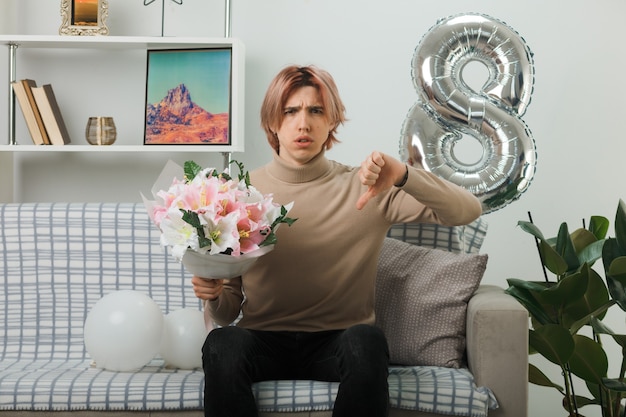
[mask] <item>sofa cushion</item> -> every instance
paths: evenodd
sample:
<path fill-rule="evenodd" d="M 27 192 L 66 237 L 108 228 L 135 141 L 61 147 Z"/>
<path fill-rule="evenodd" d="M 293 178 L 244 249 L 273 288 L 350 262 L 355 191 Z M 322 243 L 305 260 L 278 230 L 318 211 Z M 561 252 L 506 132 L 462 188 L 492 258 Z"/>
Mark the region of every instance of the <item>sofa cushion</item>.
<path fill-rule="evenodd" d="M 388 376 L 390 404 L 392 408 L 458 416 L 486 417 L 489 410 L 499 407 L 493 394 L 487 387 L 477 387 L 471 373 L 466 369 L 455 369 L 431 366 L 418 366 L 416 367 L 390 367 Z M 293 380 L 295 381 L 285 381 L 266 381 L 253 384 L 253 390 L 259 410 L 263 412 L 295 412 L 307 410 L 317 411 L 332 410 L 339 384 L 332 382 Z"/>
<path fill-rule="evenodd" d="M 204 374 L 201 370 L 183 370 L 166 367 L 162 359 L 156 358 L 139 370 L 131 372 L 115 372 L 94 368 L 89 359 L 67 359 L 42 360 L 22 358 L 12 361 L 3 361 L 0 367 L 0 410 L 18 410 L 77 411 L 81 410 L 102 411 L 177 410 L 181 409 L 200 410 L 203 404 Z"/>
<path fill-rule="evenodd" d="M 464 365 L 466 315 L 467 303 L 479 285 L 487 264 L 487 255 L 473 254 L 456 254 L 441 250 L 425 248 L 386 237 L 381 251 L 376 286 L 376 323 L 382 328 L 389 342 L 391 363 L 406 365 L 431 365 L 457 368 Z"/>
<path fill-rule="evenodd" d="M 478 253 L 484 241 L 488 227 L 486 220 L 482 218 L 479 218 L 467 225 L 459 226 L 446 226 L 435 224 L 413 223 L 392 224 L 386 236 L 419 246 L 435 249 L 439 249 L 457 253 Z"/>

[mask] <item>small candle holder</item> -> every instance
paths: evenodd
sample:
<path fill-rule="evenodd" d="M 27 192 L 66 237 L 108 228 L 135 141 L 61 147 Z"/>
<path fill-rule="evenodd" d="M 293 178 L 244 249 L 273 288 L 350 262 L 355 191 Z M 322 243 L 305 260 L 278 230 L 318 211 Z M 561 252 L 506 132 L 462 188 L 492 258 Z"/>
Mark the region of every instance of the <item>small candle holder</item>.
<path fill-rule="evenodd" d="M 112 117 L 89 117 L 87 124 L 85 133 L 87 142 L 92 145 L 110 145 L 114 143 L 116 139 L 116 128 Z"/>

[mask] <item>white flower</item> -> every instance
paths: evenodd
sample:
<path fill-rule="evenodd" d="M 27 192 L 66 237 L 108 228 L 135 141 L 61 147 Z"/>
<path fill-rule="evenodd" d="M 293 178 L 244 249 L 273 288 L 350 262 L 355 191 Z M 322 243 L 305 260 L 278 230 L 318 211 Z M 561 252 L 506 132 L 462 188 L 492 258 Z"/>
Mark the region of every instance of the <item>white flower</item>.
<path fill-rule="evenodd" d="M 172 249 L 172 254 L 177 260 L 181 259 L 188 247 L 193 250 L 197 250 L 199 246 L 198 241 L 198 235 L 195 228 L 183 220 L 181 215 L 173 214 L 177 211 L 180 213 L 178 209 L 169 211 L 169 216 L 163 219 L 160 225 L 161 233 L 160 241 L 162 246 L 170 246 Z"/>
<path fill-rule="evenodd" d="M 224 217 L 217 219 L 212 215 L 207 216 L 203 215 L 198 215 L 202 220 L 205 236 L 211 240 L 211 245 L 208 251 L 211 255 L 225 252 L 230 250 L 239 255 L 239 234 L 237 228 L 237 213 L 233 212 Z M 206 252 L 206 248 L 202 248 L 202 252 Z"/>

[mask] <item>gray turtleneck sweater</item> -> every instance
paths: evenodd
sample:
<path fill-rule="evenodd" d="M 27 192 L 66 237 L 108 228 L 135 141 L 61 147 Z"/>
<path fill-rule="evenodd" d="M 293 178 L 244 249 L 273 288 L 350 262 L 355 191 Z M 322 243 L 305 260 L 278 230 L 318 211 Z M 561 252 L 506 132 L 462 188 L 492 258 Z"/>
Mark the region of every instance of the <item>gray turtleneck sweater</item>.
<path fill-rule="evenodd" d="M 371 200 L 361 211 L 356 209 L 356 202 L 366 189 L 359 181 L 358 168 L 348 167 L 327 159 L 323 153 L 303 167 L 293 167 L 285 164 L 276 154 L 271 162 L 251 173 L 251 184 L 263 193 L 272 193 L 276 202 L 280 204 L 295 203 L 288 216 L 299 219 L 290 227 L 282 225 L 277 232 L 278 241 L 273 251 L 263 257 L 243 276 L 226 281 L 223 294 L 216 300 L 204 304 L 216 323 L 227 325 L 233 322 L 242 310 L 243 315 L 238 325 L 249 329 L 280 331 L 318 331 L 348 328 L 354 324 L 374 324 L 375 279 L 379 252 L 387 231 L 392 224 L 406 222 L 437 223 L 447 225 L 462 225 L 471 222 L 481 214 L 481 204 L 471 193 L 424 170 L 410 167 L 406 184 L 400 188 L 395 187 Z"/>

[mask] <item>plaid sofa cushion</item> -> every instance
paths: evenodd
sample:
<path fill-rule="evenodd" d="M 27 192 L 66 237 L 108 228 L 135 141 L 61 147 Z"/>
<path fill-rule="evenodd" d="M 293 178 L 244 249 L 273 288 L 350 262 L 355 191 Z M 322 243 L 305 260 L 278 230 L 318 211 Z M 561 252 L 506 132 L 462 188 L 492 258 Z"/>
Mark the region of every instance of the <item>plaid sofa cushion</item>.
<path fill-rule="evenodd" d="M 141 203 L 25 203 L 21 204 L 0 204 L 0 410 L 134 410 L 202 409 L 203 379 L 202 370 L 179 370 L 165 367 L 162 359 L 157 357 L 140 370 L 132 372 L 113 372 L 94 368 L 84 346 L 83 327 L 87 313 L 98 300 L 111 291 L 129 289 L 146 293 L 159 305 L 164 314 L 183 308 L 201 308 L 201 304 L 190 289 L 188 279 L 182 267 L 159 244 L 158 230 L 152 225 Z M 483 416 L 488 408 L 497 406 L 488 389 L 476 387 L 468 371 L 443 368 L 391 368 L 390 391 L 393 407 L 431 411 L 450 409 L 454 415 Z M 306 381 L 267 381 L 254 386 L 260 409 L 270 411 L 331 410 L 337 384 Z"/>
<path fill-rule="evenodd" d="M 428 366 L 417 366 L 413 367 L 390 367 L 389 384 L 390 404 L 393 408 L 459 416 L 486 417 L 490 408 L 497 408 L 497 402 L 491 391 L 484 387 L 476 387 L 471 373 L 466 369 L 457 369 Z M 257 403 L 261 411 L 293 412 L 309 410 L 320 411 L 332 409 L 339 384 L 316 381 L 266 381 L 254 384 L 253 391 L 257 399 Z"/>
<path fill-rule="evenodd" d="M 158 410 L 202 409 L 203 387 L 204 376 L 202 372 L 197 370 L 182 370 L 166 368 L 161 360 L 157 358 L 141 369 L 133 372 L 113 372 L 92 367 L 90 358 L 84 360 L 63 358 L 40 360 L 22 357 L 14 360 L 2 360 L 0 367 L 0 410 L 48 410 L 55 411 L 102 410 L 111 411 L 118 410 L 135 411 Z"/>
<path fill-rule="evenodd" d="M 434 224 L 397 224 L 392 226 L 387 233 L 387 237 L 397 239 L 415 245 L 433 249 L 438 249 L 458 253 L 478 253 L 483 243 L 488 227 L 487 223 L 484 219 L 480 218 L 465 226 L 450 227 Z"/>

